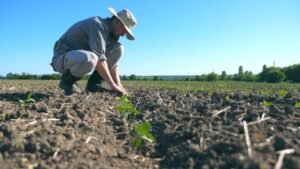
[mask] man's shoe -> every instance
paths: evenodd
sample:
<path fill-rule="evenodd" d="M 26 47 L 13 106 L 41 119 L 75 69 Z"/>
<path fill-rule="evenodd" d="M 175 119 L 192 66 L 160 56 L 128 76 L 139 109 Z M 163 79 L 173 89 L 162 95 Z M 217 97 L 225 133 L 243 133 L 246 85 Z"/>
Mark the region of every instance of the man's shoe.
<path fill-rule="evenodd" d="M 86 92 L 101 92 L 105 91 L 105 88 L 102 87 L 103 81 L 104 81 L 102 77 L 100 76 L 96 70 L 91 74 L 91 75 L 87 83 L 86 88 Z"/>
<path fill-rule="evenodd" d="M 80 80 L 80 78 L 75 77 L 71 74 L 70 70 L 67 70 L 62 76 L 61 80 L 59 84 L 59 87 L 64 90 L 65 94 L 68 95 L 68 96 L 73 94 L 74 93 L 81 93 L 81 91 L 78 86 L 77 87 L 76 81 Z"/>
<path fill-rule="evenodd" d="M 64 90 L 65 94 L 65 95 L 69 96 L 73 94 L 74 93 L 82 93 L 82 92 L 79 87 L 78 87 L 76 83 L 72 84 L 73 85 L 68 84 L 61 80 L 59 84 L 59 87 Z"/>

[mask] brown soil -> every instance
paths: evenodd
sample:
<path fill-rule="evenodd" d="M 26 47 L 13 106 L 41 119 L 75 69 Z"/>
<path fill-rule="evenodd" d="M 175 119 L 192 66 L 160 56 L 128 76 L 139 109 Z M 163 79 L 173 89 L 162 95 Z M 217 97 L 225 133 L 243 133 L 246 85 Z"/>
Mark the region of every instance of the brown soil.
<path fill-rule="evenodd" d="M 194 93 L 182 93 L 174 89 L 149 89 L 129 88 L 130 100 L 142 114 L 136 120 L 150 121 L 152 125 L 152 133 L 156 139 L 156 144 L 145 142 L 139 150 L 130 145 L 130 136 L 127 124 L 115 110 L 119 96 L 108 92 L 86 95 L 63 96 L 61 92 L 56 89 L 36 89 L 23 92 L 17 88 L 0 91 L 0 162 L 1 168 L 147 168 L 260 168 L 274 168 L 279 156 L 278 151 L 285 149 L 294 149 L 295 152 L 284 157 L 282 168 L 300 168 L 300 109 L 294 107 L 295 103 L 300 101 L 300 94 L 296 92 L 287 94 L 285 97 L 275 96 L 264 97 L 257 94 L 245 95 L 238 93 L 214 93 L 210 96 L 207 92 L 201 91 Z M 245 140 L 245 133 L 242 122 L 251 123 L 264 115 L 269 119 L 253 125 L 248 125 L 252 154 L 251 158 Z M 30 91 L 37 102 L 22 106 L 18 102 L 19 98 L 24 99 Z M 267 108 L 262 104 L 265 99 L 273 104 Z M 226 110 L 217 115 L 213 116 L 217 111 L 227 108 Z"/>

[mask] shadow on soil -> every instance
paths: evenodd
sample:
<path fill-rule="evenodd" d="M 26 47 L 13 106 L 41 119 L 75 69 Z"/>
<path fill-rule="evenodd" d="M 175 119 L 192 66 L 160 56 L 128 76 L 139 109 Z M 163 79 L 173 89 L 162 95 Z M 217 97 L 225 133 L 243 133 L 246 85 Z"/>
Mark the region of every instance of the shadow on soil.
<path fill-rule="evenodd" d="M 32 97 L 31 98 L 35 100 L 37 102 L 42 99 L 47 98 L 48 98 L 54 94 L 48 93 L 43 93 L 27 92 L 18 92 L 14 93 L 0 93 L 0 100 L 2 100 L 14 102 L 18 102 L 20 100 L 18 99 L 25 100 L 30 93 L 32 93 Z"/>

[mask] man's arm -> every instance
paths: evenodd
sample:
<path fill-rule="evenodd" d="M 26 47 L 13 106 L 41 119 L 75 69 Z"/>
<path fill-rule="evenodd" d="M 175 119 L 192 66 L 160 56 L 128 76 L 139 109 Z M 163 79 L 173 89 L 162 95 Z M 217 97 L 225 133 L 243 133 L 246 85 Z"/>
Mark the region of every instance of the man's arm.
<path fill-rule="evenodd" d="M 127 93 L 123 86 L 122 86 L 119 73 L 119 69 L 118 65 L 116 65 L 112 68 L 111 73 L 111 75 L 115 83 L 120 87 L 121 87 L 121 88 L 125 94 L 126 93 Z"/>
<path fill-rule="evenodd" d="M 118 92 L 122 94 L 123 94 L 127 93 L 122 90 L 122 87 L 119 86 L 117 82 L 116 84 L 112 77 L 108 68 L 107 62 L 105 61 L 100 61 L 102 60 L 98 61 L 97 66 L 96 64 L 96 69 L 98 73 L 108 84 L 112 90 Z"/>
<path fill-rule="evenodd" d="M 111 73 L 112 77 L 114 81 L 118 86 L 122 86 L 121 83 L 119 75 L 119 70 L 118 65 L 116 65 L 112 68 Z"/>

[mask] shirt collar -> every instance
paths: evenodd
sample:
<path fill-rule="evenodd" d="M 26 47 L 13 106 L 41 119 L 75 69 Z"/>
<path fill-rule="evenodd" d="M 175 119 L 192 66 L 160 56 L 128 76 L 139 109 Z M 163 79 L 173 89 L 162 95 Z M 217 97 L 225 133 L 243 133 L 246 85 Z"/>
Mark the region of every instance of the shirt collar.
<path fill-rule="evenodd" d="M 105 29 L 109 35 L 111 39 L 115 39 L 113 40 L 117 41 L 119 40 L 119 36 L 117 39 L 114 35 L 113 32 L 113 30 L 111 22 L 112 21 L 111 18 L 107 17 L 108 18 L 101 18 L 99 17 L 100 20 L 103 24 L 105 28 Z"/>

